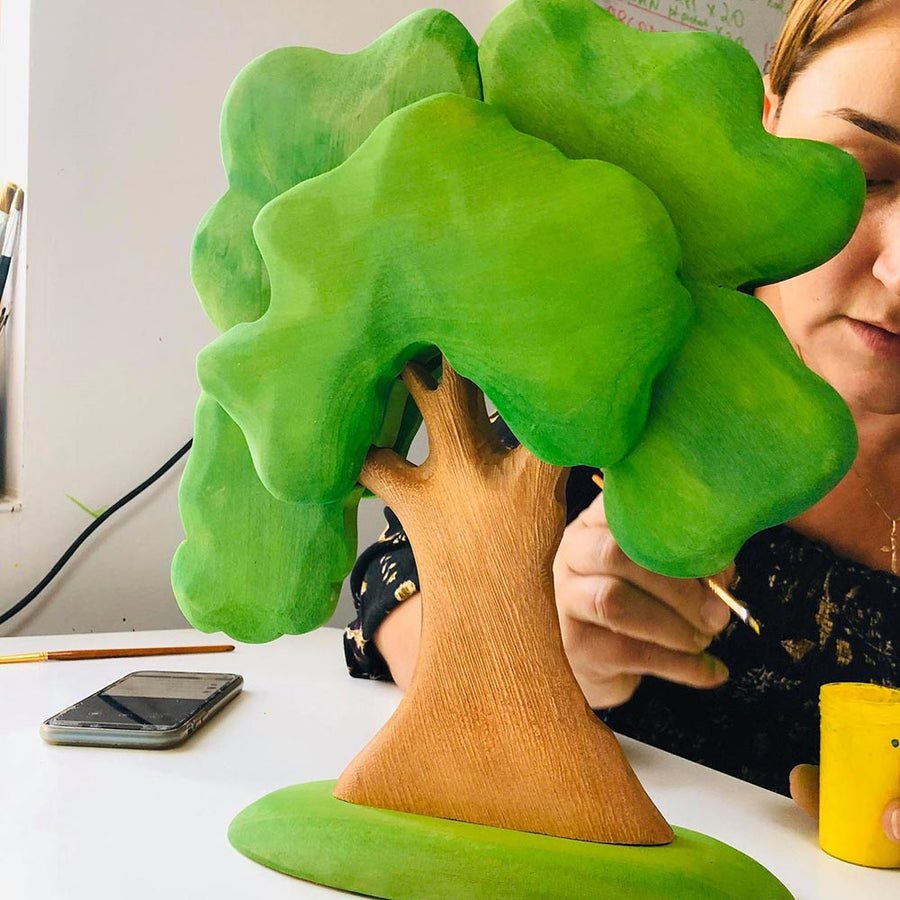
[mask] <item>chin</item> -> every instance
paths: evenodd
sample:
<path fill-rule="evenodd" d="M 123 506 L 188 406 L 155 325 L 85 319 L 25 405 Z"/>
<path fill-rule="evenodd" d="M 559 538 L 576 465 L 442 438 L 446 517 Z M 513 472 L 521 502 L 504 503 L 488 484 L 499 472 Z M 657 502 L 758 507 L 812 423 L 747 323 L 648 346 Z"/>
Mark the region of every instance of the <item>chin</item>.
<path fill-rule="evenodd" d="M 847 404 L 855 418 L 861 415 L 900 415 L 900 378 L 889 384 L 874 386 L 870 383 L 863 385 L 844 385 L 832 383 Z"/>

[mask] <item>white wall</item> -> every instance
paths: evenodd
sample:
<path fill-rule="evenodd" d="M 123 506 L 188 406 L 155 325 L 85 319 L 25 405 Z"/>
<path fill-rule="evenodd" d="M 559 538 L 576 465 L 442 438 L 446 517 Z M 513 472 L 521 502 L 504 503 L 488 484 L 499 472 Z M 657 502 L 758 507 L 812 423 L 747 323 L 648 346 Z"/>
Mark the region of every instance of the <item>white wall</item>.
<path fill-rule="evenodd" d="M 24 109 L 5 118 L 19 128 L 0 144 L 0 176 L 25 182 L 27 266 L 16 273 L 16 314 L 10 349 L 11 390 L 19 392 L 24 429 L 12 428 L 8 482 L 23 502 L 21 512 L 0 513 L 0 610 L 10 607 L 39 579 L 90 518 L 66 497 L 68 493 L 92 509 L 110 504 L 152 472 L 190 436 L 197 390 L 193 358 L 215 333 L 198 304 L 189 277 L 189 250 L 196 223 L 226 186 L 217 146 L 221 99 L 238 69 L 265 50 L 287 44 L 308 44 L 343 53 L 359 49 L 400 18 L 425 5 L 417 0 L 154 0 L 3 0 L 0 45 L 5 61 L 22 55 L 30 21 L 30 80 L 26 161 Z M 176 627 L 183 623 L 169 586 L 169 563 L 182 534 L 175 500 L 179 469 L 104 525 L 35 604 L 0 630 L 0 634 L 83 632 Z M 446 0 L 441 5 L 456 13 L 477 38 L 504 0 Z M 382 527 L 377 503 L 364 512 L 360 540 L 368 543 Z"/>

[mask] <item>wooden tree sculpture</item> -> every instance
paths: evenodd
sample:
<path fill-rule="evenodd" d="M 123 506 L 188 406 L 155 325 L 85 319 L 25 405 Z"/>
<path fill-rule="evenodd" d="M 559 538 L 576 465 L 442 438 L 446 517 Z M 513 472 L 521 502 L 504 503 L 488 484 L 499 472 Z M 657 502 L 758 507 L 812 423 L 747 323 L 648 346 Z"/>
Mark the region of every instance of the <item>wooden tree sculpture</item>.
<path fill-rule="evenodd" d="M 639 784 L 612 734 L 590 711 L 566 662 L 556 618 L 551 566 L 564 524 L 563 490 L 569 465 L 603 467 L 611 527 L 629 556 L 660 573 L 693 578 L 720 571 L 752 532 L 793 517 L 832 488 L 854 459 L 856 432 L 838 395 L 801 365 L 768 310 L 740 288 L 787 278 L 832 256 L 851 235 L 865 195 L 861 173 L 851 158 L 829 146 L 773 138 L 762 131 L 760 74 L 740 47 L 708 35 L 650 35 L 630 31 L 587 0 L 516 0 L 491 23 L 479 49 L 453 16 L 432 10 L 409 18 L 361 53 L 340 57 L 298 47 L 272 52 L 246 68 L 228 94 L 222 142 L 231 187 L 202 223 L 195 245 L 193 275 L 208 314 L 224 333 L 200 355 L 196 436 L 180 499 L 187 537 L 172 566 L 176 595 L 194 625 L 255 642 L 315 628 L 327 618 L 355 553 L 355 510 L 364 486 L 398 512 L 415 550 L 423 600 L 422 645 L 413 682 L 393 718 L 343 773 L 333 793 L 352 804 L 585 842 L 659 846 L 674 835 Z M 235 841 L 245 853 L 286 871 L 378 896 L 450 897 L 446 882 L 405 892 L 393 881 L 359 882 L 296 862 L 289 832 L 249 839 L 245 830 Z M 404 458 L 420 412 L 429 431 L 430 455 L 420 467 Z M 484 390 L 522 444 L 504 450 L 487 419 Z M 783 896 L 744 873 L 724 896 Z M 248 817 L 257 836 L 283 814 L 283 797 Z M 502 896 L 566 896 L 556 871 L 550 893 L 526 893 L 520 883 Z"/>

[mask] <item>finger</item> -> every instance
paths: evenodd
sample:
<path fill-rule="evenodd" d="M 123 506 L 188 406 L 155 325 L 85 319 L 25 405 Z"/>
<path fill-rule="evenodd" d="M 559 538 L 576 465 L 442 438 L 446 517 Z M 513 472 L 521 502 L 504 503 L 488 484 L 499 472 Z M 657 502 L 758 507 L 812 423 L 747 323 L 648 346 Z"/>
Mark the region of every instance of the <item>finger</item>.
<path fill-rule="evenodd" d="M 706 654 L 681 654 L 663 649 L 657 655 L 644 643 L 578 624 L 575 628 L 567 630 L 566 649 L 579 685 L 592 708 L 609 708 L 620 705 L 630 699 L 644 674 L 651 674 L 697 688 L 710 688 L 718 686 L 728 678 L 727 670 L 721 662 Z"/>
<path fill-rule="evenodd" d="M 580 683 L 585 698 L 592 709 L 611 709 L 622 705 L 630 700 L 641 680 L 640 676 L 632 675 L 621 675 L 611 679 L 595 682 Z"/>
<path fill-rule="evenodd" d="M 721 661 L 707 653 L 690 653 L 673 650 L 648 642 L 592 628 L 593 634 L 587 639 L 595 643 L 593 658 L 597 659 L 593 678 L 597 680 L 627 674 L 643 676 L 650 675 L 696 688 L 711 688 L 721 685 L 728 677 L 728 670 Z"/>
<path fill-rule="evenodd" d="M 604 497 L 602 490 L 589 505 L 575 519 L 572 524 L 582 531 L 589 533 L 593 530 L 609 531 L 609 525 L 605 514 Z M 736 571 L 735 563 L 731 562 L 724 570 L 711 576 L 716 581 L 723 587 L 730 588 Z"/>
<path fill-rule="evenodd" d="M 627 582 L 606 576 L 581 576 L 565 575 L 559 589 L 564 598 L 564 611 L 567 616 L 583 623 L 601 627 L 618 634 L 659 645 L 669 649 L 695 653 L 708 647 L 711 641 L 710 635 L 693 627 L 688 621 L 664 603 Z"/>
<path fill-rule="evenodd" d="M 586 576 L 606 575 L 615 576 L 628 582 L 645 594 L 656 597 L 690 625 L 695 630 L 710 636 L 715 635 L 727 625 L 730 619 L 729 609 L 698 579 L 672 578 L 656 574 L 636 564 L 628 558 L 605 527 L 589 526 L 585 520 L 576 520 L 567 534 L 560 555 L 562 563 L 572 574 Z"/>
<path fill-rule="evenodd" d="M 615 554 L 618 548 L 611 533 L 605 524 L 587 524 L 584 512 L 567 527 L 560 550 L 566 564 L 574 573 L 590 575 L 607 571 L 612 564 L 618 572 L 630 562 L 623 554 L 621 559 Z"/>
<path fill-rule="evenodd" d="M 801 764 L 793 768 L 790 774 L 789 780 L 791 796 L 800 808 L 810 816 L 817 819 L 819 814 L 819 767 L 806 764 Z"/>
<path fill-rule="evenodd" d="M 576 520 L 589 527 L 604 526 L 608 526 L 604 506 L 604 496 L 601 491 L 592 501 L 578 516 Z"/>
<path fill-rule="evenodd" d="M 688 686 L 699 688 L 710 688 L 719 686 L 727 680 L 729 675 L 727 667 L 721 660 L 707 653 L 688 653 L 667 649 L 656 644 L 626 638 L 631 644 L 626 648 L 624 661 L 624 671 L 636 674 L 647 674 Z"/>
<path fill-rule="evenodd" d="M 890 802 L 883 813 L 882 822 L 886 836 L 891 840 L 900 844 L 900 799 Z"/>
<path fill-rule="evenodd" d="M 734 562 L 731 562 L 724 570 L 711 576 L 710 577 L 725 589 L 730 589 L 734 580 L 736 570 L 736 566 Z"/>

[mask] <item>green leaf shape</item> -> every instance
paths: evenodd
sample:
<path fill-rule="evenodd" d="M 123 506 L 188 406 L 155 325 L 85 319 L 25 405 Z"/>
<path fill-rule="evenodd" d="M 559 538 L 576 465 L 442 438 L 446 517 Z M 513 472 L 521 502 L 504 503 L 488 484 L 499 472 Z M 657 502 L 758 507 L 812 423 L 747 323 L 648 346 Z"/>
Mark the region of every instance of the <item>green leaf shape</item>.
<path fill-rule="evenodd" d="M 431 347 L 438 346 L 455 369 L 482 387 L 522 443 L 543 459 L 558 464 L 614 462 L 628 451 L 644 427 L 652 383 L 682 342 L 692 314 L 691 298 L 677 276 L 681 255 L 670 220 L 654 195 L 620 168 L 596 160 L 571 161 L 551 145 L 516 131 L 502 114 L 479 102 L 446 93 L 400 110 L 383 122 L 345 164 L 278 197 L 261 212 L 254 230 L 273 285 L 270 309 L 256 322 L 237 325 L 204 350 L 197 361 L 201 384 L 242 428 L 262 483 L 280 499 L 340 500 L 353 485 L 382 421 L 388 388 L 407 360 Z"/>
<path fill-rule="evenodd" d="M 256 320 L 269 306 L 269 279 L 251 231 L 261 207 L 294 185 L 334 168 L 345 160 L 386 116 L 412 102 L 445 91 L 481 98 L 476 42 L 456 17 L 442 10 L 425 10 L 407 17 L 358 53 L 335 54 L 307 47 L 284 47 L 261 56 L 242 70 L 227 93 L 222 115 L 221 144 L 229 188 L 202 220 L 194 240 L 191 263 L 193 281 L 207 315 L 221 332 L 240 322 Z M 412 402 L 396 433 L 386 429 L 379 442 L 404 452 L 421 424 Z"/>
<path fill-rule="evenodd" d="M 485 101 L 503 110 L 517 128 L 551 142 L 573 158 L 601 158 L 625 168 L 655 192 L 671 216 L 683 248 L 685 277 L 728 288 L 781 281 L 818 265 L 839 251 L 853 232 L 865 199 L 864 176 L 853 158 L 829 144 L 772 137 L 761 126 L 763 87 L 754 60 L 732 40 L 704 33 L 651 33 L 632 30 L 589 0 L 514 0 L 488 25 L 479 52 Z"/>
<path fill-rule="evenodd" d="M 269 307 L 269 281 L 251 229 L 261 207 L 284 191 L 343 162 L 387 115 L 407 104 L 441 91 L 481 98 L 476 43 L 455 16 L 437 9 L 412 14 L 359 53 L 337 55 L 310 48 L 285 47 L 260 57 L 242 70 L 226 96 L 220 138 L 230 188 L 201 221 L 192 250 L 192 278 L 207 314 L 220 331 L 257 318 Z M 182 490 L 182 507 L 188 539 L 179 550 L 172 569 L 176 593 L 187 617 L 202 631 L 224 627 L 235 639 L 261 641 L 314 628 L 328 617 L 355 550 L 355 501 L 328 507 L 301 507 L 277 502 L 262 486 L 252 468 L 243 436 L 223 412 L 213 414 L 208 398 L 200 403 L 197 435 Z M 405 452 L 421 420 L 402 383 L 394 382 L 378 442 Z M 255 545 L 248 559 L 241 527 L 252 524 L 270 546 Z M 299 557 L 318 567 L 333 554 L 340 565 L 313 575 L 297 565 Z M 232 489 L 226 477 L 223 460 L 234 467 Z M 316 554 L 315 535 L 324 538 Z"/>
<path fill-rule="evenodd" d="M 762 84 L 753 60 L 733 42 L 707 34 L 657 34 L 632 31 L 588 0 L 514 0 L 487 28 L 479 55 L 486 101 L 504 111 L 518 129 L 551 142 L 572 158 L 602 158 L 626 169 L 657 193 L 674 223 L 684 254 L 683 274 L 699 306 L 685 346 L 656 383 L 647 428 L 627 457 L 605 468 L 607 514 L 614 533 L 627 555 L 656 572 L 684 577 L 708 574 L 727 566 L 749 534 L 797 515 L 834 486 L 852 462 L 857 439 L 849 412 L 835 393 L 801 365 L 768 310 L 747 295 L 723 289 L 782 280 L 820 264 L 842 248 L 853 232 L 865 198 L 865 182 L 855 159 L 830 145 L 771 137 L 761 126 Z"/>
<path fill-rule="evenodd" d="M 480 99 L 481 93 L 476 44 L 463 25 L 450 12 L 427 10 L 410 15 L 360 52 L 342 55 L 304 47 L 279 48 L 262 56 L 242 69 L 226 96 L 221 123 L 221 145 L 230 188 L 203 218 L 195 237 L 192 254 L 192 277 L 206 313 L 221 332 L 239 322 L 256 320 L 269 304 L 269 279 L 252 234 L 252 224 L 263 205 L 298 183 L 332 169 L 346 159 L 384 118 L 403 106 L 436 93 L 453 92 Z"/>
<path fill-rule="evenodd" d="M 604 505 L 611 528 L 626 555 L 651 570 L 672 576 L 695 577 L 712 574 L 726 568 L 750 534 L 793 518 L 827 493 L 848 470 L 856 454 L 857 439 L 854 423 L 845 403 L 829 385 L 802 365 L 771 312 L 757 299 L 725 289 L 694 288 L 697 315 L 682 349 L 655 385 L 650 416 L 641 440 L 627 457 L 604 471 Z"/>
<path fill-rule="evenodd" d="M 247 642 L 266 642 L 286 633 L 301 633 L 320 627 L 334 611 L 342 581 L 351 568 L 356 550 L 356 507 L 362 490 L 354 490 L 341 502 L 326 504 L 285 503 L 276 499 L 262 486 L 255 472 L 242 432 L 216 402 L 202 394 L 196 411 L 194 444 L 180 485 L 179 502 L 186 538 L 176 552 L 172 566 L 172 584 L 180 607 L 193 626 L 204 632 L 223 630 L 235 639 Z"/>

